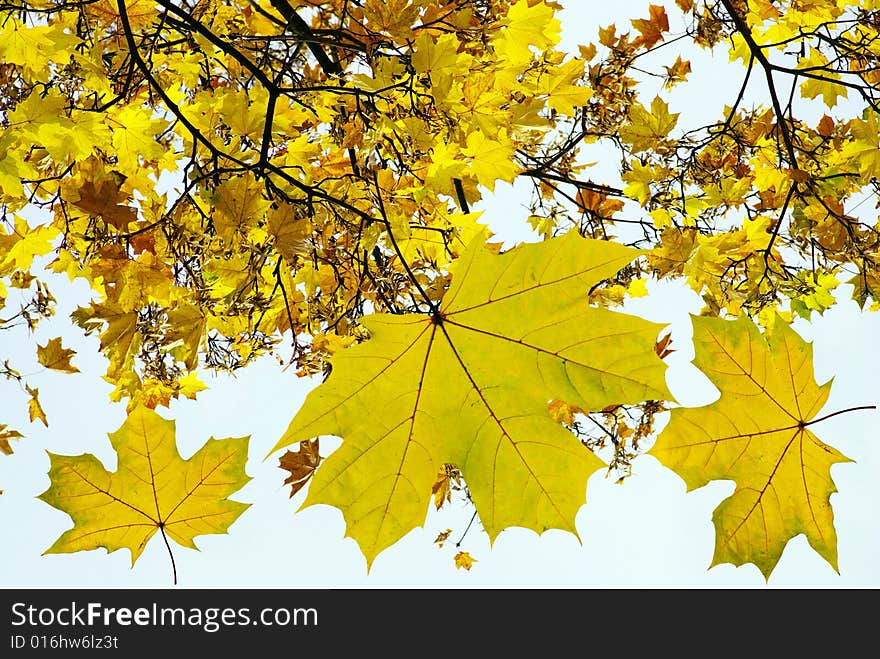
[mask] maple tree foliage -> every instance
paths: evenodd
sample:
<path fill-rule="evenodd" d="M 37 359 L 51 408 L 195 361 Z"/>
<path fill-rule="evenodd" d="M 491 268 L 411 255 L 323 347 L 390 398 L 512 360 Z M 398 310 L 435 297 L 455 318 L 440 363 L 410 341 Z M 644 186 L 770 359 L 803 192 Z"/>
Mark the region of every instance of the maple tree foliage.
<path fill-rule="evenodd" d="M 308 484 L 307 502 L 339 506 L 368 561 L 424 520 L 431 497 L 439 507 L 461 492 L 491 537 L 510 525 L 571 530 L 591 472 L 603 467 L 625 474 L 649 440 L 654 454 L 694 486 L 729 477 L 743 488 L 719 508 L 716 562 L 753 562 L 768 577 L 786 542 L 800 531 L 836 569 L 828 461 L 844 459 L 809 432 L 828 390 L 812 383 L 811 358 L 786 324 L 833 306 L 835 287 L 846 281 L 863 310 L 880 308 L 879 226 L 863 207 L 877 193 L 880 162 L 880 7 L 875 0 L 676 0 L 603 28 L 571 54 L 560 50 L 560 3 L 542 0 L 0 0 L 0 283 L 1 329 L 34 328 L 57 308 L 46 271 L 88 283 L 93 300 L 70 315 L 72 324 L 98 338 L 113 401 L 160 428 L 165 421 L 153 410 L 204 390 L 199 371 L 235 371 L 270 353 L 301 376 L 324 376 L 275 448 L 300 444 L 280 459 L 293 495 Z M 695 364 L 711 376 L 718 346 L 735 345 L 728 357 L 780 419 L 749 418 L 739 384 L 721 377 L 722 400 L 714 409 L 672 410 L 668 427 L 657 439 L 654 425 L 675 403 L 663 380 L 663 359 L 673 349 L 661 326 L 614 311 L 629 297 L 644 295 L 649 279 L 681 281 L 704 300 L 697 341 Z M 666 96 L 687 85 L 692 69 L 684 44 L 727 59 L 739 77 L 718 118 L 686 129 Z M 479 219 L 499 181 L 531 188 L 530 210 L 523 218 L 544 242 L 504 249 Z M 782 363 L 796 357 L 800 389 L 782 394 L 737 352 L 744 342 Z M 38 376 L 22 374 L 4 354 L 0 375 L 19 385 L 31 422 L 51 423 L 39 400 Z M 33 348 L 43 368 L 76 374 L 75 355 L 58 337 Z M 92 544 L 74 543 L 68 531 L 54 549 L 144 547 L 100 532 Z M 60 474 L 55 457 L 51 505 L 63 500 L 72 468 Z M 24 433 L 0 424 L 0 450 L 10 455 Z M 317 452 L 319 434 L 339 435 L 343 446 L 326 459 Z M 615 172 L 599 176 L 589 159 L 598 147 Z M 774 518 L 758 551 L 756 511 Z M 762 496 L 781 491 L 792 510 L 772 507 Z M 167 518 L 142 510 L 151 534 Z M 469 570 L 476 560 L 462 550 L 454 563 Z M 187 480 L 182 463 L 169 474 Z"/>

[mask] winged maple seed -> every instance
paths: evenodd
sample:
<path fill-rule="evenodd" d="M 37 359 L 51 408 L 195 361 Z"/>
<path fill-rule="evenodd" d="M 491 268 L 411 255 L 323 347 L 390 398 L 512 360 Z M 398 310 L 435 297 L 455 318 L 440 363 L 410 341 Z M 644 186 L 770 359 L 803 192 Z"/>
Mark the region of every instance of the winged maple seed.
<path fill-rule="evenodd" d="M 248 437 L 221 439 L 212 438 L 186 461 L 177 452 L 175 440 L 175 423 L 142 406 L 137 406 L 130 413 L 120 428 L 108 436 L 118 457 L 118 470 L 110 473 L 93 455 L 67 456 L 51 454 L 50 487 L 38 498 L 71 516 L 75 526 L 63 533 L 45 553 L 64 553 L 104 548 L 110 552 L 125 548 L 130 549 L 133 566 L 157 530 L 162 534 L 171 557 L 175 584 L 177 576 L 168 538 L 185 547 L 197 549 L 193 538 L 205 534 L 225 533 L 229 527 L 250 505 L 226 498 L 250 481 L 244 469 L 247 458 Z"/>
<path fill-rule="evenodd" d="M 317 470 L 303 506 L 325 503 L 340 508 L 347 522 L 347 533 L 357 541 L 369 564 L 380 552 L 423 523 L 441 465 L 456 464 L 464 479 L 491 541 L 506 527 L 521 526 L 540 532 L 556 527 L 577 534 L 573 519 L 584 501 L 588 477 L 604 464 L 551 415 L 547 402 L 558 399 L 584 410 L 599 410 L 610 404 L 632 403 L 653 399 L 671 399 L 664 380 L 665 365 L 653 351 L 661 326 L 630 315 L 587 306 L 587 292 L 597 283 L 612 276 L 642 252 L 622 245 L 582 238 L 575 232 L 540 243 L 521 245 L 499 256 L 476 239 L 452 267 L 453 283 L 433 314 L 373 315 L 362 319 L 372 339 L 334 355 L 329 379 L 311 392 L 274 450 L 324 434 L 338 435 L 345 441 Z"/>
<path fill-rule="evenodd" d="M 829 496 L 837 490 L 830 474 L 831 465 L 851 460 L 818 438 L 808 427 L 840 412 L 816 418 L 828 398 L 831 381 L 818 386 L 812 372 L 812 347 L 778 316 L 763 336 L 753 322 L 744 317 L 734 321 L 693 316 L 695 363 L 721 391 L 719 400 L 705 407 L 672 410 L 670 421 L 649 452 L 684 479 L 690 491 L 714 480 L 734 480 L 737 486 L 732 496 L 723 501 L 712 516 L 717 532 L 713 563 L 755 564 L 768 580 L 788 541 L 803 532 L 812 547 L 837 570 L 837 542 Z"/>

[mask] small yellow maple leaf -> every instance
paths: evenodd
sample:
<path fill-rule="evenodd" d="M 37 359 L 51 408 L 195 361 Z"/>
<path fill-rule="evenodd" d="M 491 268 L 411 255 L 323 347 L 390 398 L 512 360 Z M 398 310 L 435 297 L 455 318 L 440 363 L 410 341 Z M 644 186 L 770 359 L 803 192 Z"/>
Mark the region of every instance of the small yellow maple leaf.
<path fill-rule="evenodd" d="M 455 555 L 454 560 L 456 568 L 461 569 L 470 570 L 474 563 L 478 562 L 478 560 L 472 557 L 468 552 L 460 551 Z"/>
<path fill-rule="evenodd" d="M 652 166 L 648 165 L 642 165 L 639 161 L 635 160 L 631 163 L 631 169 L 622 174 L 622 180 L 628 184 L 624 187 L 624 193 L 628 196 L 638 201 L 643 208 L 653 196 L 651 188 L 651 184 L 659 178 L 658 174 Z"/>
<path fill-rule="evenodd" d="M 100 348 L 109 361 L 106 377 L 114 383 L 128 371 L 140 346 L 140 334 L 137 330 L 138 316 L 137 312 L 124 310 L 118 304 L 109 303 L 103 304 L 93 303 L 88 307 L 80 307 L 71 316 L 75 323 L 82 327 L 89 333 L 106 323 L 106 328 L 100 335 Z"/>
<path fill-rule="evenodd" d="M 172 397 L 176 397 L 177 392 L 173 386 L 154 378 L 145 378 L 142 383 L 138 394 L 129 401 L 127 411 L 131 411 L 138 403 L 150 409 L 154 409 L 158 406 L 163 406 L 168 407 Z"/>
<path fill-rule="evenodd" d="M 542 50 L 553 46 L 559 41 L 561 34 L 561 23 L 555 16 L 554 9 L 544 2 L 531 3 L 526 0 L 520 0 L 511 6 L 506 17 L 502 20 L 503 30 L 510 42 L 516 44 L 519 48 L 527 50 L 527 45 L 532 45 Z"/>
<path fill-rule="evenodd" d="M 173 353 L 184 363 L 188 369 L 193 369 L 197 366 L 199 353 L 205 342 L 206 330 L 206 319 L 201 309 L 197 306 L 181 300 L 168 313 L 168 320 L 172 328 L 167 337 L 170 342 L 178 342 Z"/>
<path fill-rule="evenodd" d="M 622 125 L 620 129 L 620 138 L 633 147 L 633 152 L 647 151 L 656 148 L 658 144 L 667 138 L 669 134 L 675 127 L 680 113 L 669 113 L 667 103 L 657 95 L 652 102 L 649 110 L 637 102 L 630 108 L 628 122 Z"/>
<path fill-rule="evenodd" d="M 11 428 L 5 424 L 0 424 L 0 452 L 9 455 L 13 453 L 13 449 L 9 443 L 10 440 L 17 440 L 23 437 L 21 433 Z"/>
<path fill-rule="evenodd" d="M 70 373 L 78 373 L 79 369 L 70 363 L 71 358 L 76 354 L 74 350 L 62 347 L 62 340 L 59 336 L 48 341 L 45 346 L 37 345 L 37 354 L 39 363 L 49 369 Z"/>
<path fill-rule="evenodd" d="M 412 65 L 418 73 L 429 73 L 433 76 L 445 70 L 455 67 L 458 59 L 457 50 L 459 46 L 458 37 L 454 34 L 444 34 L 438 37 L 435 43 L 431 31 L 421 31 L 413 43 Z"/>
<path fill-rule="evenodd" d="M 30 397 L 28 404 L 29 418 L 31 422 L 39 420 L 48 428 L 48 422 L 44 411 L 39 400 L 39 389 L 26 385 L 26 390 Z"/>
<path fill-rule="evenodd" d="M 584 62 L 579 59 L 572 59 L 552 69 L 540 76 L 537 92 L 547 96 L 547 104 L 549 108 L 566 115 L 573 115 L 576 107 L 585 105 L 594 93 L 589 88 L 576 85 L 577 81 L 584 75 Z"/>
<path fill-rule="evenodd" d="M 691 63 L 687 60 L 682 60 L 680 54 L 671 67 L 664 67 L 666 70 L 666 78 L 664 82 L 664 87 L 669 88 L 680 82 L 686 81 L 687 75 L 691 73 Z"/>
<path fill-rule="evenodd" d="M 25 218 L 15 215 L 12 232 L 8 235 L 0 233 L 0 276 L 10 273 L 17 269 L 28 271 L 35 256 L 43 256 L 53 249 L 52 241 L 60 234 L 60 230 L 51 225 L 39 226 L 31 228 Z"/>
<path fill-rule="evenodd" d="M 207 386 L 197 376 L 196 372 L 191 372 L 180 378 L 178 382 L 178 393 L 184 395 L 187 399 L 195 400 L 197 396 L 197 393 L 207 389 Z"/>
<path fill-rule="evenodd" d="M 487 138 L 479 129 L 467 135 L 467 146 L 462 152 L 472 160 L 469 170 L 477 179 L 479 183 L 493 192 L 496 180 L 501 180 L 511 184 L 520 170 L 513 157 L 514 153 L 514 145 L 508 138 L 505 130 L 500 130 L 497 140 Z"/>

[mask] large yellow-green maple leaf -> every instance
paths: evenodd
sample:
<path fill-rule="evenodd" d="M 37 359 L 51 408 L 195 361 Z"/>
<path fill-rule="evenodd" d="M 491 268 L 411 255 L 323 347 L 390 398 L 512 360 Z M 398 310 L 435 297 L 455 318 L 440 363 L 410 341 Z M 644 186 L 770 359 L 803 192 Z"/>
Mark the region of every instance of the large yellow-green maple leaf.
<path fill-rule="evenodd" d="M 817 385 L 812 371 L 812 347 L 779 317 L 763 335 L 752 321 L 744 317 L 734 321 L 693 316 L 695 363 L 720 390 L 720 399 L 705 407 L 672 410 L 670 421 L 649 452 L 684 479 L 689 490 L 699 488 L 714 480 L 734 480 L 736 491 L 719 505 L 713 516 L 716 532 L 715 552 L 711 566 L 723 563 L 738 565 L 754 563 L 768 580 L 788 541 L 802 532 L 815 550 L 837 570 L 837 546 L 830 495 L 837 491 L 830 473 L 831 465 L 851 460 L 823 442 L 808 428 L 827 400 L 832 381 Z"/>
<path fill-rule="evenodd" d="M 50 487 L 38 498 L 72 516 L 74 527 L 64 532 L 45 553 L 67 553 L 104 547 L 110 552 L 126 548 L 130 550 L 133 565 L 157 530 L 180 545 L 195 549 L 194 538 L 199 535 L 225 533 L 229 527 L 250 505 L 227 499 L 250 480 L 244 469 L 247 458 L 248 437 L 220 439 L 212 438 L 187 460 L 180 458 L 175 441 L 175 423 L 142 406 L 136 406 L 119 429 L 108 435 L 118 456 L 117 471 L 109 472 L 94 455 L 67 456 L 51 454 Z"/>
<path fill-rule="evenodd" d="M 341 509 L 347 524 L 347 534 L 357 541 L 369 564 L 383 550 L 425 521 L 433 483 L 442 464 L 453 463 L 462 470 L 484 528 L 492 541 L 506 527 L 519 526 L 542 532 L 553 527 L 576 533 L 574 517 L 585 501 L 587 479 L 604 464 L 548 413 L 548 401 L 561 400 L 585 410 L 652 399 L 671 399 L 664 381 L 665 366 L 652 350 L 661 325 L 609 310 L 588 307 L 586 292 L 640 254 L 636 249 L 570 234 L 541 243 L 521 245 L 503 254 L 494 254 L 476 239 L 452 267 L 454 282 L 434 315 L 373 315 L 362 319 L 372 338 L 333 357 L 329 380 L 311 392 L 274 450 L 324 434 L 342 437 L 343 443 L 316 471 L 303 506 L 329 504 Z"/>

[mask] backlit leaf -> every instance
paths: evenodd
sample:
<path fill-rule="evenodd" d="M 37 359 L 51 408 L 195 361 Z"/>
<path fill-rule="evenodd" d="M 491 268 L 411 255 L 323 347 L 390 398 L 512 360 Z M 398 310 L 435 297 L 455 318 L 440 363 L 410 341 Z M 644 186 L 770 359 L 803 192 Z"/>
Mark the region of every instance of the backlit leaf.
<path fill-rule="evenodd" d="M 157 530 L 184 547 L 197 549 L 193 539 L 199 535 L 225 533 L 229 527 L 250 505 L 227 499 L 250 480 L 244 469 L 247 458 L 248 438 L 211 439 L 186 461 L 182 459 L 176 447 L 174 423 L 141 406 L 136 406 L 118 430 L 108 435 L 117 456 L 117 470 L 111 473 L 92 455 L 67 456 L 50 453 L 50 487 L 38 498 L 71 516 L 74 526 L 59 537 L 45 553 L 65 553 L 104 548 L 110 552 L 129 548 L 133 565 Z"/>
<path fill-rule="evenodd" d="M 665 367 L 653 350 L 661 326 L 632 316 L 587 306 L 586 294 L 592 285 L 614 274 L 641 252 L 623 246 L 584 239 L 572 233 L 542 243 L 522 245 L 499 256 L 475 241 L 453 266 L 453 283 L 434 315 L 373 315 L 362 319 L 372 339 L 334 355 L 329 379 L 310 394 L 275 449 L 324 434 L 341 436 L 344 443 L 318 468 L 303 506 L 325 503 L 340 507 L 347 523 L 347 534 L 357 541 L 370 564 L 381 551 L 423 522 L 440 465 L 451 463 L 460 469 L 491 541 L 505 528 L 519 525 L 540 532 L 556 527 L 576 534 L 574 517 L 584 502 L 587 478 L 604 464 L 548 413 L 548 401 L 558 399 L 590 411 L 609 405 L 670 398 L 664 380 Z"/>
<path fill-rule="evenodd" d="M 850 460 L 818 438 L 809 427 L 815 422 L 829 394 L 831 381 L 819 386 L 813 377 L 812 348 L 778 316 L 763 336 L 747 317 L 732 321 L 694 316 L 693 320 L 696 357 L 694 362 L 722 392 L 719 400 L 705 407 L 672 409 L 670 422 L 649 452 L 684 479 L 690 491 L 714 480 L 734 480 L 736 491 L 715 510 L 716 544 L 712 564 L 731 563 L 735 565 L 754 563 L 768 579 L 789 540 L 803 533 L 812 547 L 837 570 L 837 542 L 830 497 L 836 490 L 830 471 L 833 465 Z"/>

